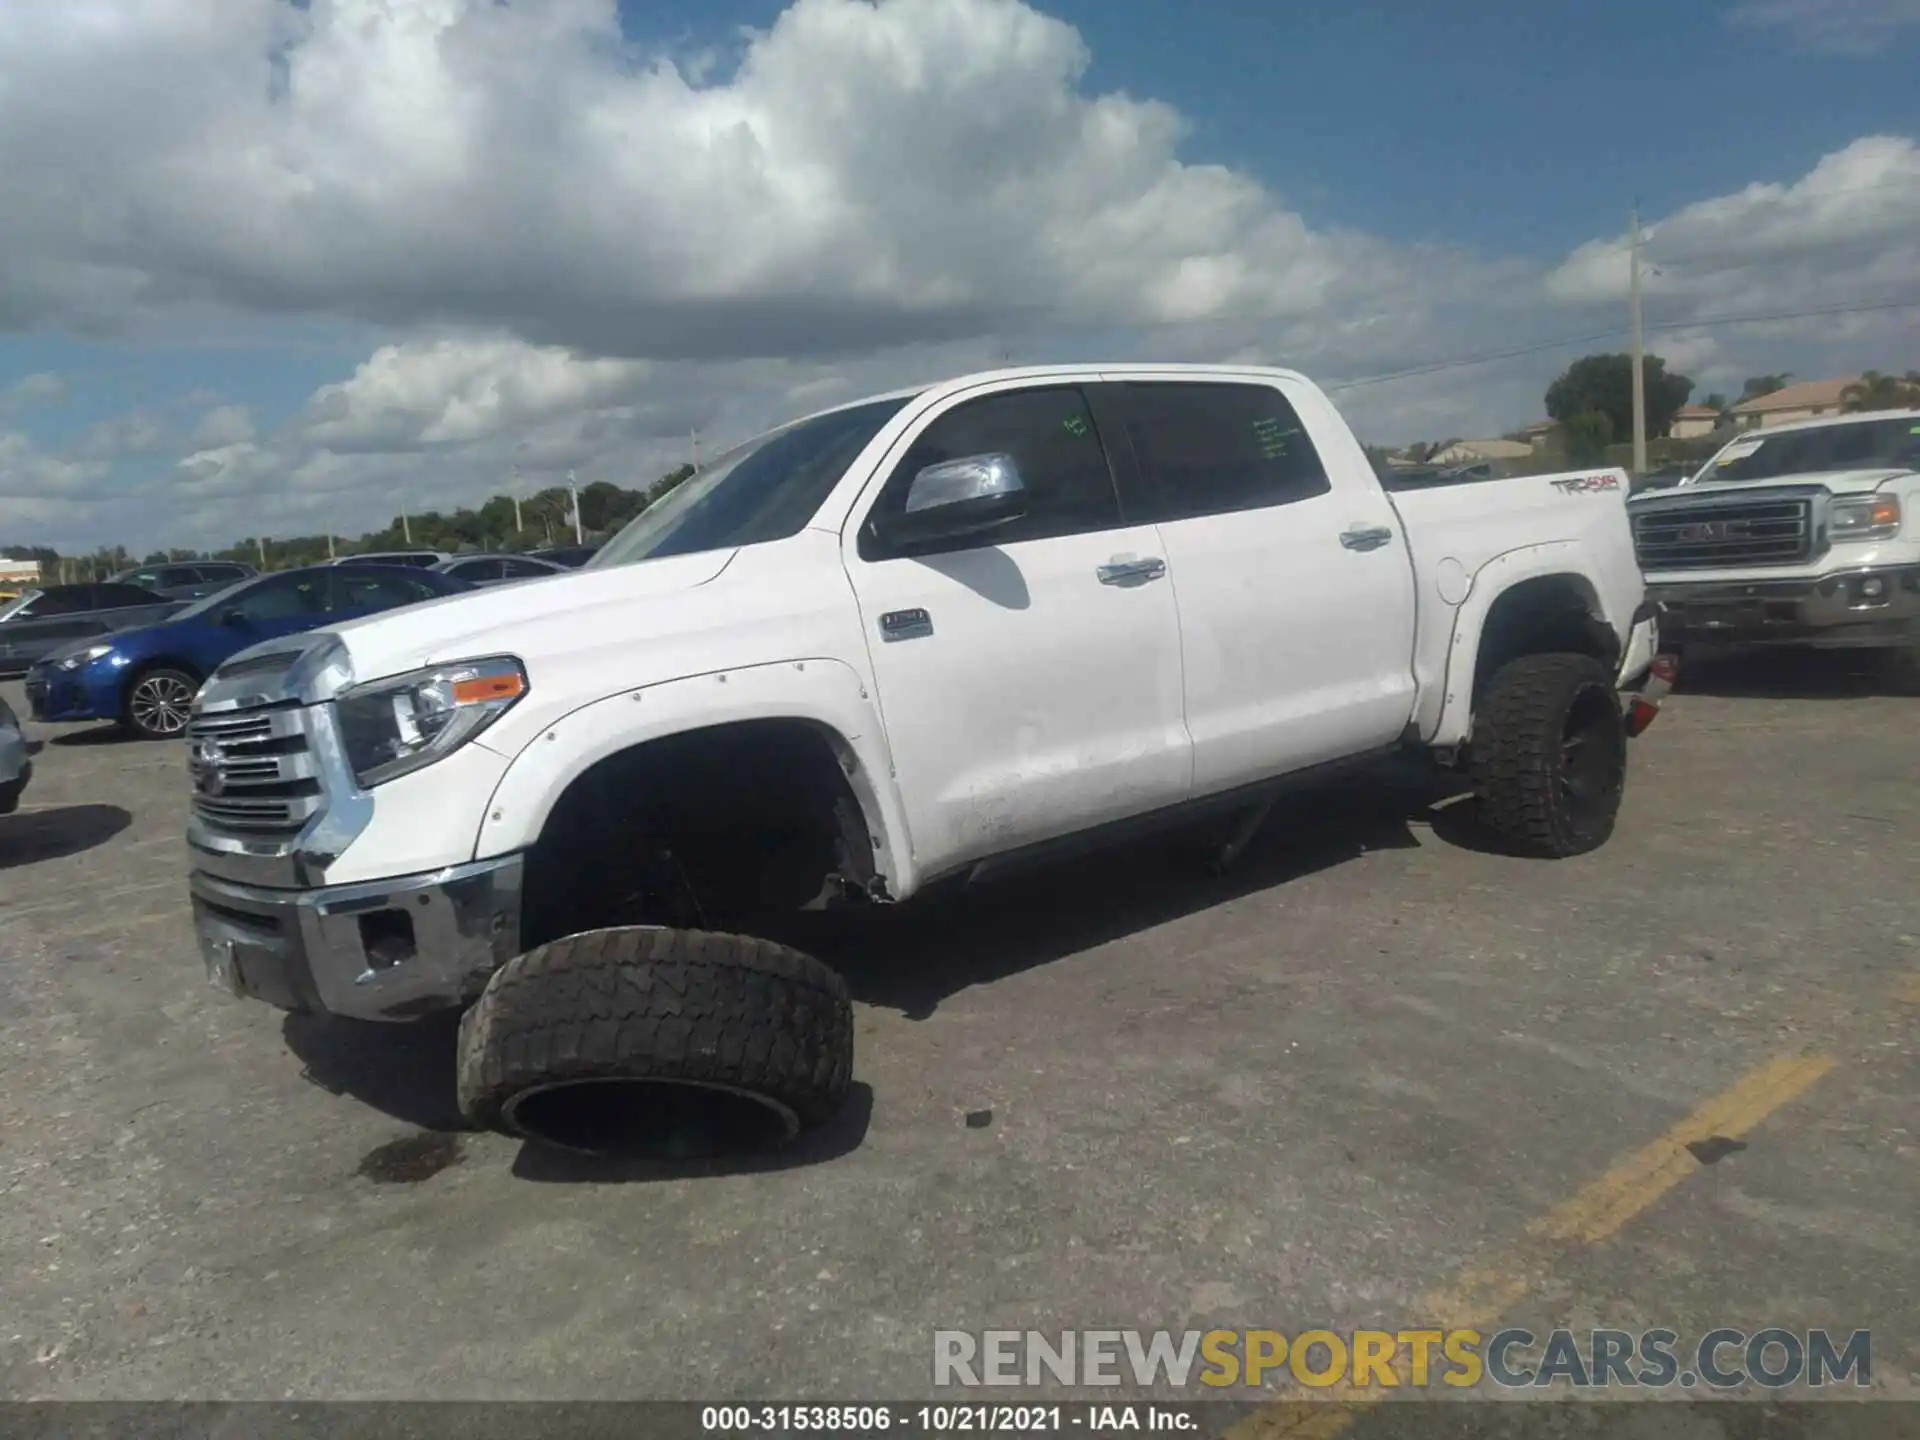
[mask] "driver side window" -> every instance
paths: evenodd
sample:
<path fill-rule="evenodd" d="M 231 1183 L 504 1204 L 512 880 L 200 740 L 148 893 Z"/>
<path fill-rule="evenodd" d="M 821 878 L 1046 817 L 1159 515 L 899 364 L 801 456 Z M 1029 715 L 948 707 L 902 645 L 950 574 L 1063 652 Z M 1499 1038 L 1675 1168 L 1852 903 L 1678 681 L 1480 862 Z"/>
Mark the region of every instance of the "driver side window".
<path fill-rule="evenodd" d="M 876 520 L 902 513 L 914 477 L 927 466 L 974 456 L 998 453 L 1012 455 L 1026 490 L 1026 513 L 990 530 L 915 549 L 916 555 L 982 548 L 1116 528 L 1122 524 L 1115 483 L 1086 398 L 1077 385 L 1008 391 L 965 402 L 940 416 L 921 432 L 888 480 L 860 532 L 860 555 L 867 560 L 889 558 L 874 532 Z"/>

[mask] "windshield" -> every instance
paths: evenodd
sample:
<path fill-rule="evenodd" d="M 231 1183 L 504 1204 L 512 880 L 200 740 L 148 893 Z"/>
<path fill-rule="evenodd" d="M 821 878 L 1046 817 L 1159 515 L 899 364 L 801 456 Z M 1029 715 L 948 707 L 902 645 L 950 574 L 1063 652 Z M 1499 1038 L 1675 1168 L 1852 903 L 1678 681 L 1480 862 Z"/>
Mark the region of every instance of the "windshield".
<path fill-rule="evenodd" d="M 29 604 L 41 594 L 40 590 L 31 588 L 24 591 L 15 599 L 0 603 L 0 621 L 5 621 Z"/>
<path fill-rule="evenodd" d="M 793 536 L 809 522 L 855 457 L 911 397 L 900 397 L 851 407 L 775 429 L 726 452 L 646 510 L 603 546 L 588 565 L 596 569 L 643 560 L 767 542 Z"/>
<path fill-rule="evenodd" d="M 1863 469 L 1920 468 L 1920 415 L 1875 418 L 1774 435 L 1754 434 L 1731 441 L 1695 477 L 1695 482 L 1764 480 L 1799 474 Z"/>

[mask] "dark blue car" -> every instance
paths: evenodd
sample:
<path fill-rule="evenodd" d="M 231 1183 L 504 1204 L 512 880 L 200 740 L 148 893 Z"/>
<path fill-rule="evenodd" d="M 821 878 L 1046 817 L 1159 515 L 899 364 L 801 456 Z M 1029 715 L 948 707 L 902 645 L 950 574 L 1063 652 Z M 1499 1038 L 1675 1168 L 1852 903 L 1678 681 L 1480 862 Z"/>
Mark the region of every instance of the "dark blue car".
<path fill-rule="evenodd" d="M 184 731 L 196 691 L 209 674 L 230 656 L 255 643 L 447 595 L 471 591 L 475 587 L 455 578 L 411 567 L 382 565 L 314 566 L 251 579 L 200 600 L 162 622 L 74 643 L 44 658 L 29 670 L 25 688 L 34 719 L 45 722 L 111 720 L 146 738 L 169 738 Z"/>

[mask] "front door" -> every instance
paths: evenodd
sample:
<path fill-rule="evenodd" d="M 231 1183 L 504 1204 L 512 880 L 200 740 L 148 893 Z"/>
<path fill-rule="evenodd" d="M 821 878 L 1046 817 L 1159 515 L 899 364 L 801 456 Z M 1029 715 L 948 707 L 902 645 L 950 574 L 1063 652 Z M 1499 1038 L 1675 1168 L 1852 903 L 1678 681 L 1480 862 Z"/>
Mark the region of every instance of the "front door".
<path fill-rule="evenodd" d="M 858 523 L 848 558 L 918 871 L 926 878 L 980 858 L 1184 800 L 1192 761 L 1184 723 L 1179 621 L 1154 528 L 1124 515 L 1108 456 L 1082 388 L 1054 383 L 1040 388 L 1008 386 L 958 399 L 923 425 Z M 874 532 L 874 517 L 900 513 L 914 475 L 938 462 L 988 454 L 1013 456 L 1027 493 L 1027 513 L 984 533 L 891 554 Z"/>

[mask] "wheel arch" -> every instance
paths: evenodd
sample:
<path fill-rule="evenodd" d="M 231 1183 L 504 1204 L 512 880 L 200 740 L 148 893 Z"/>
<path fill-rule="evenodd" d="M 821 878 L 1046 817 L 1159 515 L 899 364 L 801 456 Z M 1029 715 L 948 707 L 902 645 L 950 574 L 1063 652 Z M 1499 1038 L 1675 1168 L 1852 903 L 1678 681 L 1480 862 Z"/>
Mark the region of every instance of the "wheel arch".
<path fill-rule="evenodd" d="M 667 741 L 752 724 L 800 727 L 823 743 L 868 832 L 874 872 L 891 896 L 904 898 L 916 884 L 911 845 L 878 709 L 864 680 L 842 660 L 816 658 L 759 665 L 672 680 L 606 697 L 574 710 L 539 733 L 514 756 L 488 801 L 473 848 L 476 861 L 532 848 L 562 799 L 604 762 Z"/>
<path fill-rule="evenodd" d="M 1473 713 L 1490 680 L 1502 665 L 1522 655 L 1555 651 L 1586 654 L 1610 665 L 1618 665 L 1625 644 L 1584 564 L 1586 556 L 1579 545 L 1563 542 L 1508 552 L 1487 563 L 1475 574 L 1468 596 L 1457 611 L 1445 671 L 1444 696 L 1429 744 L 1448 748 L 1470 739 Z"/>

